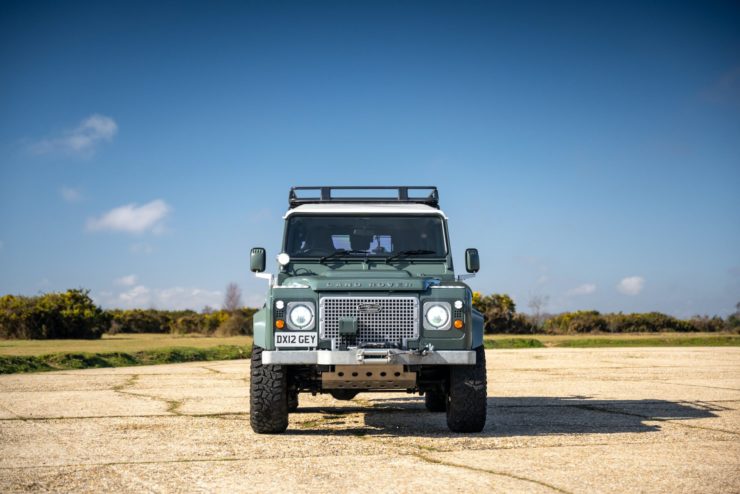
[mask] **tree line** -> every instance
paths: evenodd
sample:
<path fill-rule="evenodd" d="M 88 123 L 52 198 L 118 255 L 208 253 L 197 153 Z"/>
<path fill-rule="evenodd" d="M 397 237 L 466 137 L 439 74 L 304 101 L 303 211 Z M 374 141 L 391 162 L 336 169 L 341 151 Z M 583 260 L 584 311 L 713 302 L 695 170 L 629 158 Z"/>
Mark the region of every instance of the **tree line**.
<path fill-rule="evenodd" d="M 538 334 L 628 333 L 683 332 L 705 332 L 740 331 L 740 302 L 736 306 L 736 311 L 725 319 L 718 316 L 697 316 L 687 319 L 681 319 L 658 312 L 640 313 L 602 313 L 591 310 L 567 312 L 556 314 L 543 314 L 537 311 L 532 315 L 517 312 L 515 301 L 507 294 L 495 294 L 484 296 L 479 292 L 473 292 L 473 306 L 484 315 L 485 332 L 490 333 L 521 334 Z"/>
<path fill-rule="evenodd" d="M 252 334 L 252 318 L 257 309 L 241 307 L 239 302 L 241 295 L 236 296 L 230 285 L 223 309 L 217 310 L 207 308 L 200 312 L 189 310 L 176 311 L 149 309 L 117 309 L 105 310 L 95 304 L 87 290 L 73 289 L 58 293 L 48 293 L 36 296 L 7 295 L 0 297 L 0 338 L 11 339 L 100 339 L 103 334 L 136 333 L 197 334 L 207 336 L 227 336 Z"/>
<path fill-rule="evenodd" d="M 252 335 L 252 318 L 257 309 L 241 307 L 241 292 L 234 283 L 227 287 L 223 307 L 218 310 L 207 308 L 200 312 L 189 310 L 123 309 L 102 309 L 90 298 L 88 290 L 73 289 L 58 293 L 48 293 L 36 296 L 7 295 L 0 297 L 0 339 L 63 339 L 67 338 L 88 339 L 100 338 L 103 334 L 136 333 L 195 334 L 209 336 Z M 583 311 L 567 312 L 553 315 L 536 313 L 532 315 L 517 312 L 516 305 L 510 296 L 503 294 L 483 295 L 476 291 L 473 296 L 473 306 L 483 314 L 486 333 L 531 334 L 541 333 L 554 334 L 609 333 L 700 332 L 740 331 L 740 302 L 735 313 L 724 319 L 719 317 L 697 316 L 687 319 L 680 319 L 658 312 L 626 314 L 620 313 L 603 314 L 596 311 Z"/>

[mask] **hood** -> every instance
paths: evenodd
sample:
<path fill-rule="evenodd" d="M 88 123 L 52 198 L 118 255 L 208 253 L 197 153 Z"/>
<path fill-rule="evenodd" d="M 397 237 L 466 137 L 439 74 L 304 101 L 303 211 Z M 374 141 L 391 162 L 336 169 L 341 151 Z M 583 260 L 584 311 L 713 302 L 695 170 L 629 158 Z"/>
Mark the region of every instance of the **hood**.
<path fill-rule="evenodd" d="M 440 284 L 439 278 L 413 276 L 405 271 L 361 271 L 329 271 L 320 275 L 290 277 L 285 279 L 281 286 L 306 286 L 315 291 L 424 291 L 430 286 Z"/>

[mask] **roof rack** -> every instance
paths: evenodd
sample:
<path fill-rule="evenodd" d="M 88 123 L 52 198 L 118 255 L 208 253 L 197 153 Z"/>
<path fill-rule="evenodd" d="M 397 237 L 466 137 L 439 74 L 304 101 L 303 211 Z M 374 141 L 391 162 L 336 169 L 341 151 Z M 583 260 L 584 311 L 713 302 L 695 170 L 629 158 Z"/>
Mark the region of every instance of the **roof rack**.
<path fill-rule="evenodd" d="M 291 209 L 303 204 L 332 203 L 412 203 L 423 204 L 439 208 L 439 194 L 436 186 L 301 186 L 291 188 L 289 195 L 289 205 Z M 351 193 L 366 194 L 368 195 L 355 195 Z"/>

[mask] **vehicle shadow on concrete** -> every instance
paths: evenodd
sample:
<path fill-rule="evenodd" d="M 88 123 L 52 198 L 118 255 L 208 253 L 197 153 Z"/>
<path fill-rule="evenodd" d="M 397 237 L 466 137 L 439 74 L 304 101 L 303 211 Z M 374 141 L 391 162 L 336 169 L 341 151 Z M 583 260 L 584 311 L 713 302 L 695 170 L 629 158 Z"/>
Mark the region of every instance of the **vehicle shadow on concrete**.
<path fill-rule="evenodd" d="M 475 435 L 495 437 L 520 436 L 534 436 L 588 433 L 644 433 L 661 431 L 661 421 L 688 420 L 716 417 L 716 412 L 727 409 L 703 402 L 678 402 L 663 400 L 603 400 L 580 396 L 567 397 L 488 397 L 487 423 L 484 431 Z M 354 406 L 351 401 L 346 404 L 338 401 L 336 407 L 301 407 L 296 413 L 323 413 L 323 424 L 315 430 L 308 428 L 298 430 L 290 429 L 287 433 L 299 435 L 324 434 L 342 435 L 452 436 L 460 436 L 447 429 L 445 413 L 434 413 L 426 411 L 422 398 L 372 398 L 371 394 L 360 395 L 364 402 L 369 402 L 371 406 Z M 358 413 L 364 414 L 364 427 L 342 428 L 342 416 Z"/>

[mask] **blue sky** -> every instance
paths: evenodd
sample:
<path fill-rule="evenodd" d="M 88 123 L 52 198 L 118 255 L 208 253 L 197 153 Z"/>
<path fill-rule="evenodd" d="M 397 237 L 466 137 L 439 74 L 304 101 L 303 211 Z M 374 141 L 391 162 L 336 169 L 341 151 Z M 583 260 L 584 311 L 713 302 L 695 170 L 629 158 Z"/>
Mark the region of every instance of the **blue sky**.
<path fill-rule="evenodd" d="M 267 286 L 248 272 L 249 247 L 265 246 L 271 259 L 277 254 L 290 185 L 437 184 L 450 222 L 457 267 L 466 247 L 479 247 L 483 271 L 470 283 L 476 291 L 511 293 L 523 311 L 534 296 L 548 297 L 547 310 L 661 311 L 677 315 L 728 314 L 740 299 L 740 34 L 740 8 L 736 2 L 659 3 L 451 2 L 2 2 L 0 15 L 0 292 L 29 294 L 85 286 L 104 306 L 176 308 L 220 305 L 227 282 L 239 282 L 249 305 L 259 304 Z"/>

